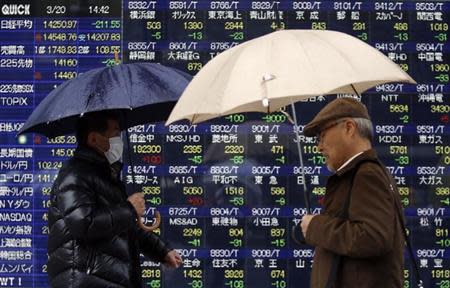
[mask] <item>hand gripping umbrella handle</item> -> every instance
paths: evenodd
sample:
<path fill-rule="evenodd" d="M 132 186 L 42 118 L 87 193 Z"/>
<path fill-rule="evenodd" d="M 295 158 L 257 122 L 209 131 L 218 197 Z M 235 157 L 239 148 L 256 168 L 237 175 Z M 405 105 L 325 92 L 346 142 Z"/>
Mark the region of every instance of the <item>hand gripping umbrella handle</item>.
<path fill-rule="evenodd" d="M 145 225 L 142 217 L 140 221 L 138 221 L 138 226 L 145 231 L 146 231 L 150 232 L 156 229 L 160 226 L 161 221 L 161 217 L 159 212 L 157 211 L 156 210 L 154 215 L 155 219 L 155 223 L 153 225 L 149 226 Z"/>
<path fill-rule="evenodd" d="M 304 241 L 304 237 L 301 236 L 303 235 L 299 235 L 302 233 L 299 226 L 297 225 L 293 225 L 291 228 L 291 235 L 292 239 L 296 244 L 300 245 L 304 245 L 307 243 Z"/>

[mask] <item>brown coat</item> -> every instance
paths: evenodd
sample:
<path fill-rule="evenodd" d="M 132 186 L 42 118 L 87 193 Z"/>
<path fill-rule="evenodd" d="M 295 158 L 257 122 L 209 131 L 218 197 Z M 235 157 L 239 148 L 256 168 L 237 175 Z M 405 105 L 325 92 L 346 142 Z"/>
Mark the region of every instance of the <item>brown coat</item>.
<path fill-rule="evenodd" d="M 346 166 L 328 179 L 322 215 L 318 215 L 311 220 L 306 235 L 306 242 L 316 247 L 311 278 L 311 288 L 321 288 L 325 287 L 329 275 L 334 253 L 344 255 L 337 276 L 336 288 L 344 288 L 356 287 L 360 288 L 379 287 L 387 288 L 396 287 L 403 287 L 403 262 L 404 240 L 394 200 L 401 207 L 397 190 L 393 194 L 390 188 L 391 183 L 395 187 L 392 178 L 388 179 L 379 165 L 372 162 L 361 163 L 354 177 L 348 220 L 337 217 L 343 209 L 350 187 L 351 177 L 358 163 L 364 160 L 377 159 L 375 151 L 370 150 L 363 153 L 354 159 Z"/>

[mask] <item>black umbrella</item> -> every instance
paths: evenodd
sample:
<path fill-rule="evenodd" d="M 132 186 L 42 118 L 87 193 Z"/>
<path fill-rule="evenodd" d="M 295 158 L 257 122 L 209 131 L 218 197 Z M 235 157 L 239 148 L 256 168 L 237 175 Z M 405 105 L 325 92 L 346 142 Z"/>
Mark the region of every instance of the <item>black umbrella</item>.
<path fill-rule="evenodd" d="M 63 83 L 47 95 L 35 109 L 19 132 L 19 134 L 30 132 L 42 134 L 50 138 L 75 132 L 75 121 L 85 113 L 104 110 L 118 109 L 122 110 L 126 122 L 121 123 L 123 129 L 145 123 L 165 120 L 188 83 L 191 79 L 190 75 L 179 70 L 154 63 L 135 63 L 133 64 L 123 64 L 111 67 L 93 69 Z"/>
<path fill-rule="evenodd" d="M 120 122 L 121 128 L 126 130 L 128 140 L 128 132 L 127 128 L 146 123 L 166 120 L 176 102 L 191 79 L 190 75 L 179 70 L 154 63 L 134 63 L 94 69 L 84 73 L 75 78 L 65 82 L 48 94 L 40 103 L 32 113 L 18 134 L 35 132 L 46 136 L 50 138 L 75 132 L 75 126 L 78 118 L 82 117 L 86 113 L 105 110 L 119 110 L 123 116 Z M 148 228 L 141 223 L 141 227 L 152 230 L 159 225 L 160 219 L 159 213 L 156 213 L 156 224 Z M 131 166 L 133 166 L 131 158 L 130 144 L 128 146 L 128 152 Z M 134 169 L 131 169 L 134 187 Z"/>

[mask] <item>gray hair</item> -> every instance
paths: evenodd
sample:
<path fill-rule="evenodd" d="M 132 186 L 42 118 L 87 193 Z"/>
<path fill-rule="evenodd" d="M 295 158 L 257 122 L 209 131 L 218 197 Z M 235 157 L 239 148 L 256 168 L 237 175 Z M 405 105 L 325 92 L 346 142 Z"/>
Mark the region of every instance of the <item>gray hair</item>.
<path fill-rule="evenodd" d="M 359 133 L 363 138 L 367 139 L 372 142 L 373 140 L 373 125 L 371 121 L 371 120 L 364 118 L 350 118 L 356 123 L 357 129 Z"/>

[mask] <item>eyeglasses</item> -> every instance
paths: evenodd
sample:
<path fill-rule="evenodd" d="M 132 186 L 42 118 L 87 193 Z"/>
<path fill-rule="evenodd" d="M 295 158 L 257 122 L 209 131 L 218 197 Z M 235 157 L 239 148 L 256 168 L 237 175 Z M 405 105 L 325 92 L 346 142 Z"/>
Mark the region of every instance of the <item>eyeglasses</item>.
<path fill-rule="evenodd" d="M 318 145 L 322 141 L 326 131 L 336 126 L 341 123 L 346 121 L 348 119 L 340 119 L 326 126 L 324 127 L 326 128 L 321 129 L 319 133 L 317 133 L 315 137 L 316 137 L 316 144 Z"/>

